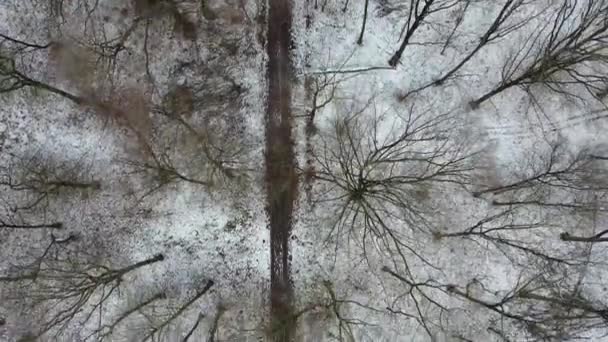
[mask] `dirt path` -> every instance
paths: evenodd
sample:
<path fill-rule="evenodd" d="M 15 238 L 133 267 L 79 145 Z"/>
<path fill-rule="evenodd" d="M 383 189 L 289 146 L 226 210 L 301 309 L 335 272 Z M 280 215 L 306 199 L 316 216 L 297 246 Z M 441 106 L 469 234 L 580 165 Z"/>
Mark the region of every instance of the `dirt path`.
<path fill-rule="evenodd" d="M 271 267 L 271 304 L 273 336 L 274 341 L 291 341 L 294 334 L 293 327 L 289 319 L 293 292 L 290 274 L 290 262 L 289 243 L 291 232 L 293 206 L 297 195 L 297 179 L 292 136 L 291 89 L 292 69 L 289 50 L 291 39 L 290 35 L 291 23 L 291 5 L 289 0 L 269 0 L 267 36 L 267 51 L 269 58 L 267 68 L 268 94 L 266 130 L 266 173 L 267 207 L 270 223 Z"/>

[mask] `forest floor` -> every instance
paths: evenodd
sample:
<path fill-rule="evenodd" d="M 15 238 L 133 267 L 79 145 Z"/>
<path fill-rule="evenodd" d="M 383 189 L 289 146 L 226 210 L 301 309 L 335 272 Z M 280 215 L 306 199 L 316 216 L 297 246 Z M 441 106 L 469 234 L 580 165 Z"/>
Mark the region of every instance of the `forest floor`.
<path fill-rule="evenodd" d="M 269 58 L 267 66 L 268 88 L 268 95 L 266 129 L 266 174 L 267 208 L 270 221 L 271 275 L 271 294 L 272 334 L 275 341 L 289 341 L 295 333 L 289 319 L 293 293 L 293 286 L 291 281 L 289 244 L 291 233 L 294 202 L 297 197 L 297 175 L 295 171 L 294 142 L 292 137 L 291 82 L 293 73 L 290 58 L 291 7 L 288 1 L 280 0 L 270 0 L 269 5 L 269 13 L 267 31 L 267 51 Z"/>

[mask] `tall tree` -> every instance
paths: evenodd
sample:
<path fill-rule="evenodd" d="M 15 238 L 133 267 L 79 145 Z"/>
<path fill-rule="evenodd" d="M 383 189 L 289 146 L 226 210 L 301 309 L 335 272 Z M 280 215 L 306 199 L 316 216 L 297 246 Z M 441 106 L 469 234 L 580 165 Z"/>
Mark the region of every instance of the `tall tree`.
<path fill-rule="evenodd" d="M 580 87 L 585 90 L 595 99 L 603 92 L 608 82 L 608 77 L 606 73 L 608 58 L 604 47 L 608 39 L 608 23 L 605 19 L 608 12 L 608 2 L 604 0 L 592 0 L 584 2 L 573 2 L 569 0 L 563 0 L 556 13 L 542 26 L 525 40 L 523 46 L 505 61 L 501 74 L 501 82 L 495 88 L 480 96 L 471 102 L 472 107 L 476 107 L 500 93 L 506 90 L 517 86 L 532 94 L 532 86 L 541 85 L 556 93 L 578 97 L 572 88 Z"/>

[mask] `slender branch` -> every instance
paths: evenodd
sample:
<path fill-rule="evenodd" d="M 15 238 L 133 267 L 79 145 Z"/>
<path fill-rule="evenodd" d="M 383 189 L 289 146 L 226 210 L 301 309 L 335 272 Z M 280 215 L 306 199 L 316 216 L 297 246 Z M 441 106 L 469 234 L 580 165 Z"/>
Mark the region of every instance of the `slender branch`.
<path fill-rule="evenodd" d="M 209 291 L 208 290 L 215 284 L 212 280 L 208 280 L 208 281 L 202 290 L 200 291 L 183 305 L 174 313 L 165 320 L 151 329 L 149 333 L 144 336 L 141 340 L 141 342 L 147 341 L 151 339 L 158 333 L 170 324 L 192 305 L 196 301 Z"/>

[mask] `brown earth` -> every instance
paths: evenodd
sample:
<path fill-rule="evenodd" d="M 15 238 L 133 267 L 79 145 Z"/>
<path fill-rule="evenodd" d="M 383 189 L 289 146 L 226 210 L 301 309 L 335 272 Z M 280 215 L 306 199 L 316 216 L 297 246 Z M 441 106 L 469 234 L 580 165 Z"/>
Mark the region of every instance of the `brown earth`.
<path fill-rule="evenodd" d="M 267 67 L 268 91 L 266 130 L 266 174 L 267 210 L 270 222 L 271 270 L 271 326 L 274 341 L 292 341 L 294 334 L 294 327 L 290 318 L 293 314 L 291 309 L 293 294 L 293 289 L 291 280 L 289 243 L 291 234 L 293 209 L 297 193 L 297 176 L 295 167 L 294 149 L 292 135 L 291 90 L 292 68 L 290 57 L 291 3 L 285 0 L 269 0 L 267 36 L 267 53 L 269 57 Z"/>

